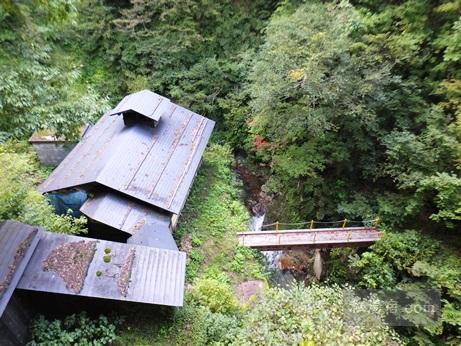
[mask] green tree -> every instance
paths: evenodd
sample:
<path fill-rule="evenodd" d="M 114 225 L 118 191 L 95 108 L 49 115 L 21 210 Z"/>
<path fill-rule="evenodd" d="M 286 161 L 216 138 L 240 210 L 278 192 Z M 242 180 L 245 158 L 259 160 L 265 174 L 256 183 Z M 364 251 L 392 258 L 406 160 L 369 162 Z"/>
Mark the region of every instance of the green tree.
<path fill-rule="evenodd" d="M 76 15 L 73 1 L 53 0 L 55 1 L 21 1 L 17 2 L 5 1 L 0 4 L 0 93 L 1 97 L 0 108 L 0 141 L 9 138 L 23 138 L 31 135 L 35 130 L 47 128 L 59 136 L 63 135 L 68 138 L 77 138 L 79 131 L 79 127 L 86 122 L 94 120 L 108 108 L 107 100 L 99 96 L 91 86 L 79 83 L 80 69 L 72 60 L 59 54 L 55 46 L 56 36 Z"/>

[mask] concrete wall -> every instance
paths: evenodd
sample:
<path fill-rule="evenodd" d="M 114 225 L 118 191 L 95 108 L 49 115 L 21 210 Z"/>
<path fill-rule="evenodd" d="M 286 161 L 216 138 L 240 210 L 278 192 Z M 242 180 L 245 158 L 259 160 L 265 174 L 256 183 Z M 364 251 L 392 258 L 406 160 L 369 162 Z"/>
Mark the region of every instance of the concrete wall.
<path fill-rule="evenodd" d="M 40 161 L 43 165 L 57 166 L 69 153 L 75 147 L 76 143 L 69 143 L 39 142 L 33 142 L 32 145 L 37 154 Z"/>

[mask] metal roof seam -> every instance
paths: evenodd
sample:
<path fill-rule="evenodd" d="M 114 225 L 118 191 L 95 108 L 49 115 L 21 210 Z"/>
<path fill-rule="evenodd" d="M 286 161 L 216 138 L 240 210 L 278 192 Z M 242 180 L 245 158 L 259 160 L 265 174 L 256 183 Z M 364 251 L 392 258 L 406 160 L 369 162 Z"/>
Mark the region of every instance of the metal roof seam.
<path fill-rule="evenodd" d="M 129 188 L 143 164 L 149 156 L 152 150 L 157 142 L 159 137 L 156 137 L 154 141 L 152 143 L 149 149 L 146 154 L 142 160 L 139 164 L 136 170 L 129 182 L 126 184 L 126 188 L 124 189 L 129 189 Z M 175 105 L 172 109 L 170 116 L 174 113 L 177 107 Z"/>
<path fill-rule="evenodd" d="M 157 110 L 158 109 L 159 109 L 161 104 L 162 104 L 163 101 L 164 103 L 165 98 L 161 98 L 160 102 L 157 105 L 150 114 L 150 116 L 154 116 L 153 115 Z"/>
<path fill-rule="evenodd" d="M 214 122 L 173 103 L 157 94 L 155 99 L 139 104 L 140 110 L 150 110 L 157 104 L 156 117 L 161 111 L 163 120 L 154 128 L 138 122 L 127 128 L 120 117 L 112 117 L 106 113 L 89 132 L 85 137 L 39 188 L 43 193 L 73 188 L 90 189 L 97 184 L 146 203 L 151 206 L 162 209 L 170 213 L 178 214 L 183 207 L 213 128 Z M 87 205 L 87 210 L 92 213 L 101 214 L 110 203 L 101 203 L 104 210 L 96 211 L 96 206 Z M 131 214 L 124 208 L 120 208 L 119 212 L 128 213 L 128 219 L 141 217 L 139 213 Z M 138 95 L 130 101 L 136 107 Z M 120 222 L 122 214 L 115 218 Z"/>
<path fill-rule="evenodd" d="M 192 161 L 196 150 L 200 142 L 195 140 L 198 135 L 199 131 L 198 130 L 196 134 L 194 137 L 192 151 L 185 168 L 182 173 L 180 177 L 178 182 L 174 188 L 173 194 L 170 199 L 168 203 L 168 208 L 170 208 L 173 201 L 176 195 L 180 185 L 182 182 L 185 176 L 188 172 Z M 202 119 L 200 126 L 201 130 L 200 132 L 200 136 L 202 135 L 205 129 L 206 125 L 205 119 Z"/>
<path fill-rule="evenodd" d="M 173 145 L 173 150 L 170 150 L 169 153 L 168 159 L 166 159 L 167 163 L 171 158 L 173 154 L 185 131 L 193 116 L 193 112 L 190 112 L 190 116 L 182 129 L 181 134 L 181 136 L 179 136 L 174 140 Z M 152 188 L 148 196 L 149 200 L 152 196 L 159 182 L 159 180 L 158 179 Z M 161 173 L 163 173 L 167 167 L 166 163 L 162 168 Z"/>
<path fill-rule="evenodd" d="M 132 202 L 130 201 L 129 200 L 127 210 L 124 216 L 121 221 L 121 226 L 120 226 L 122 229 L 128 217 L 131 212 L 133 207 L 132 206 Z"/>

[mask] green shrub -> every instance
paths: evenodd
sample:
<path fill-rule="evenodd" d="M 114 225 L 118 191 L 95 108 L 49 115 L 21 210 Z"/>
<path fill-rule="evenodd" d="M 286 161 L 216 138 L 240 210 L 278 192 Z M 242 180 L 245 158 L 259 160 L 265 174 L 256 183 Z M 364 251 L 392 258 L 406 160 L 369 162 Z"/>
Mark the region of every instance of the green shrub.
<path fill-rule="evenodd" d="M 70 315 L 61 320 L 48 321 L 41 315 L 32 322 L 31 330 L 32 334 L 32 340 L 28 346 L 44 345 L 42 346 L 54 346 L 79 345 L 83 346 L 92 345 L 106 345 L 116 340 L 116 327 L 122 321 L 119 319 L 113 321 L 109 320 L 106 316 L 102 315 L 95 319 L 91 319 L 85 312 L 80 312 L 82 313 Z"/>
<path fill-rule="evenodd" d="M 207 344 L 218 345 L 231 345 L 235 339 L 238 334 L 240 327 L 240 320 L 238 316 L 219 313 L 215 313 L 207 312 L 205 316 L 207 323 L 206 334 L 207 340 Z"/>
<path fill-rule="evenodd" d="M 52 207 L 47 201 L 45 197 L 36 191 L 36 184 L 45 178 L 38 165 L 35 154 L 31 151 L 30 147 L 21 142 L 17 143 L 10 142 L 0 146 L 0 220 L 14 219 L 26 223 L 41 226 L 51 231 L 69 234 L 73 234 L 85 232 L 86 217 L 74 218 L 70 215 L 56 215 Z"/>
<path fill-rule="evenodd" d="M 212 312 L 227 313 L 233 313 L 239 310 L 238 302 L 230 286 L 222 281 L 210 278 L 206 278 L 197 281 L 192 289 L 192 298 L 200 304 L 209 308 Z"/>
<path fill-rule="evenodd" d="M 244 316 L 243 325 L 235 340 L 235 345 L 378 345 L 397 345 L 401 342 L 391 328 L 386 325 L 381 304 L 377 299 L 372 298 L 363 300 L 354 295 L 350 288 L 328 287 L 317 286 L 305 287 L 295 285 L 287 289 L 275 288 L 268 290 L 262 301 L 258 304 Z"/>
<path fill-rule="evenodd" d="M 356 270 L 361 278 L 359 285 L 363 287 L 374 288 L 372 289 L 391 287 L 395 286 L 395 273 L 391 265 L 384 260 L 383 258 L 376 254 L 371 252 L 364 252 L 361 257 L 357 256 L 351 258 L 350 266 L 352 270 Z"/>
<path fill-rule="evenodd" d="M 359 256 L 351 256 L 349 265 L 355 270 L 355 281 L 363 286 L 372 288 L 381 287 L 399 287 L 403 285 L 419 284 L 440 289 L 442 296 L 442 322 L 434 328 L 418 328 L 406 335 L 420 345 L 438 341 L 442 335 L 448 340 L 452 340 L 452 344 L 459 344 L 461 332 L 460 328 L 461 320 L 459 309 L 461 298 L 461 261 L 458 254 L 438 241 L 414 231 L 408 231 L 400 233 L 387 232 L 382 240 L 376 243 Z"/>
<path fill-rule="evenodd" d="M 193 249 L 189 252 L 188 257 L 188 259 L 186 271 L 186 276 L 189 280 L 190 279 L 194 278 L 197 274 L 204 259 L 204 256 L 197 249 Z"/>
<path fill-rule="evenodd" d="M 127 340 L 121 345 L 130 344 L 143 345 L 148 344 L 198 346 L 207 345 L 231 345 L 239 331 L 241 325 L 239 316 L 212 312 L 207 307 L 198 305 L 194 301 L 186 303 L 184 307 L 176 312 L 171 320 L 159 330 L 154 340 L 143 337 L 134 339 Z"/>

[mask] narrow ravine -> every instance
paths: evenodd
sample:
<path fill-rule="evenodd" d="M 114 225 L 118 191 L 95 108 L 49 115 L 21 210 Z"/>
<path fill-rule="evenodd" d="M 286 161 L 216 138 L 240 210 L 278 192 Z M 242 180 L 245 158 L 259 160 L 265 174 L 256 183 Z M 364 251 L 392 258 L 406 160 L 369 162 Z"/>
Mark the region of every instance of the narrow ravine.
<path fill-rule="evenodd" d="M 244 158 L 236 154 L 235 165 L 235 169 L 238 176 L 242 181 L 245 194 L 244 201 L 250 214 L 248 226 L 248 231 L 258 232 L 263 230 L 263 227 L 266 223 L 266 215 L 270 208 L 272 199 L 261 190 L 266 180 L 265 176 L 261 174 L 256 174 L 249 169 L 245 164 Z M 296 276 L 292 274 L 293 265 L 292 267 L 293 260 L 290 255 L 280 251 L 262 251 L 265 258 L 266 266 L 270 282 L 275 285 L 281 286 L 285 286 L 296 280 Z"/>

